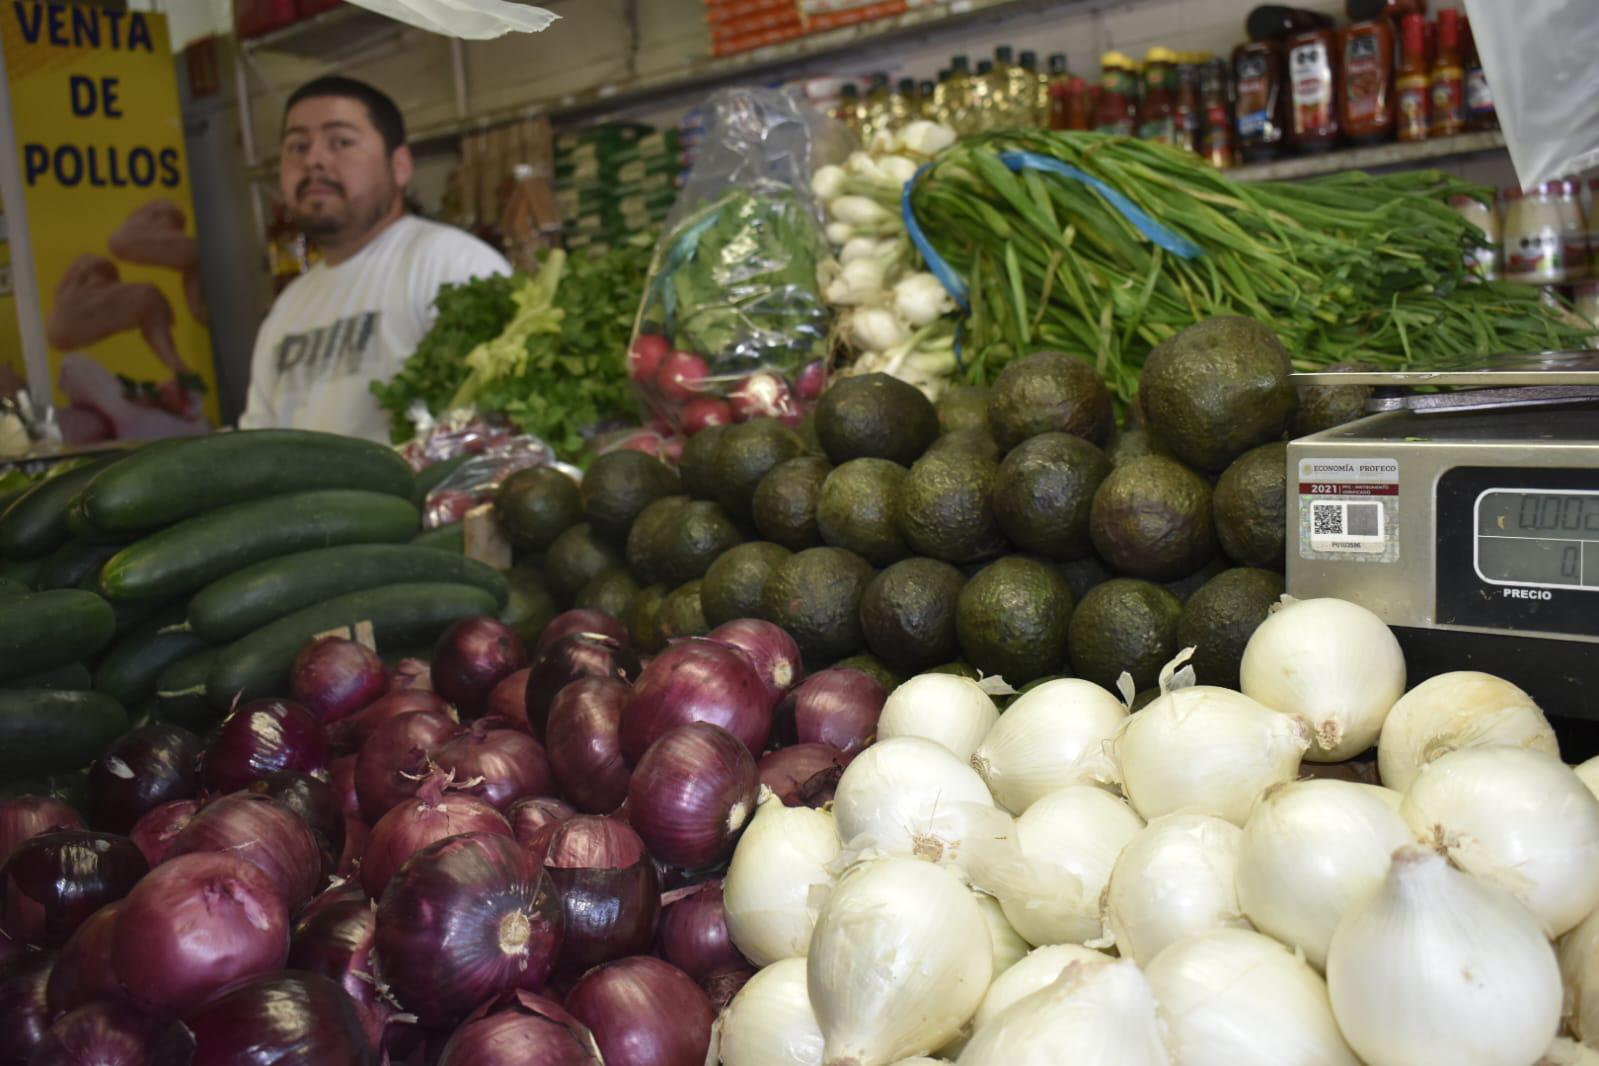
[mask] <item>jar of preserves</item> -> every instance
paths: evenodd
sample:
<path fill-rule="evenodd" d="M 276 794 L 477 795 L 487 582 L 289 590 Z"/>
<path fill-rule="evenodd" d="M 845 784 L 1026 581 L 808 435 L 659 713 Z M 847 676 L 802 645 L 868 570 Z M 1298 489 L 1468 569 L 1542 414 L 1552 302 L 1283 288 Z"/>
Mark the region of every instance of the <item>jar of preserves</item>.
<path fill-rule="evenodd" d="M 1549 182 L 1526 190 L 1511 186 L 1503 190 L 1504 212 L 1503 242 L 1504 246 L 1503 271 L 1506 280 L 1539 285 L 1561 284 L 1568 280 L 1563 248 L 1564 214 L 1560 204 L 1562 182 Z"/>
<path fill-rule="evenodd" d="M 1556 183 L 1560 186 L 1558 200 L 1561 222 L 1561 245 L 1562 257 L 1566 270 L 1566 280 L 1573 281 L 1589 276 L 1589 248 L 1587 224 L 1579 196 L 1579 186 L 1576 181 L 1567 180 Z"/>
<path fill-rule="evenodd" d="M 1128 57 L 1118 52 L 1110 52 L 1101 57 L 1101 89 L 1095 111 L 1095 128 L 1098 132 L 1130 136 L 1135 132 L 1137 119 L 1136 64 Z"/>
<path fill-rule="evenodd" d="M 1232 63 L 1236 94 L 1235 121 L 1238 149 L 1246 160 L 1258 161 L 1271 159 L 1279 153 L 1284 143 L 1286 95 L 1283 90 L 1282 51 L 1277 41 L 1249 41 L 1234 48 Z"/>
<path fill-rule="evenodd" d="M 1357 143 L 1372 143 L 1387 140 L 1392 136 L 1394 122 L 1393 111 L 1394 32 L 1392 24 L 1385 18 L 1353 23 L 1344 30 L 1342 56 L 1343 68 L 1340 119 L 1349 138 Z"/>
<path fill-rule="evenodd" d="M 1303 152 L 1312 153 L 1324 151 L 1332 147 L 1339 137 L 1338 100 L 1342 73 L 1334 60 L 1338 33 L 1330 29 L 1314 29 L 1291 36 L 1286 43 L 1290 97 L 1290 140 Z"/>
<path fill-rule="evenodd" d="M 1498 214 L 1494 206 L 1469 195 L 1459 194 L 1451 198 L 1451 206 L 1462 216 L 1482 230 L 1488 243 L 1488 247 L 1474 249 L 1466 254 L 1467 269 L 1472 273 L 1486 280 L 1497 280 L 1500 274 L 1499 265 L 1501 237 Z"/>
<path fill-rule="evenodd" d="M 1223 59 L 1215 58 L 1206 61 L 1200 70 L 1200 90 L 1203 139 L 1202 152 L 1217 168 L 1226 169 L 1236 165 L 1231 111 L 1228 90 L 1227 62 Z"/>
<path fill-rule="evenodd" d="M 1161 47 L 1149 49 L 1145 59 L 1143 96 L 1138 111 L 1137 134 L 1143 140 L 1168 145 L 1177 145 L 1177 73 L 1176 56 L 1171 50 Z"/>

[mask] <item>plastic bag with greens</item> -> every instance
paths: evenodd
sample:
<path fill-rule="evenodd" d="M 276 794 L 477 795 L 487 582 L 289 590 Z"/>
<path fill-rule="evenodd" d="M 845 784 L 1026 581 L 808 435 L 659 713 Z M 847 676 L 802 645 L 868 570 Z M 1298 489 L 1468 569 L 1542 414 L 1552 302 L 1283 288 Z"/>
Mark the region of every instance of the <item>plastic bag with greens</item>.
<path fill-rule="evenodd" d="M 827 254 L 821 219 L 809 189 L 816 118 L 796 98 L 774 90 L 736 89 L 718 93 L 709 100 L 706 139 L 655 252 L 628 356 L 629 373 L 655 415 L 690 434 L 709 425 L 765 415 L 798 419 L 805 398 L 798 387 L 806 368 L 825 360 L 829 320 L 820 292 L 818 265 Z M 806 377 L 807 393 L 817 372 L 814 367 Z"/>

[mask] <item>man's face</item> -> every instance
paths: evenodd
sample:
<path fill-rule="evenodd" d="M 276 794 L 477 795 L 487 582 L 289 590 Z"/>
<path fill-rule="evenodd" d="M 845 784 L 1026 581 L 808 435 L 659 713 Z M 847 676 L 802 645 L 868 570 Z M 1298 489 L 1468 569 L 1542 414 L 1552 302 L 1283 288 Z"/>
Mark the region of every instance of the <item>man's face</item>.
<path fill-rule="evenodd" d="M 363 102 L 345 97 L 315 97 L 298 102 L 286 116 L 282 145 L 280 184 L 292 220 L 307 234 L 320 238 L 363 234 L 375 226 L 392 210 L 409 175 L 405 148 L 389 153 Z"/>

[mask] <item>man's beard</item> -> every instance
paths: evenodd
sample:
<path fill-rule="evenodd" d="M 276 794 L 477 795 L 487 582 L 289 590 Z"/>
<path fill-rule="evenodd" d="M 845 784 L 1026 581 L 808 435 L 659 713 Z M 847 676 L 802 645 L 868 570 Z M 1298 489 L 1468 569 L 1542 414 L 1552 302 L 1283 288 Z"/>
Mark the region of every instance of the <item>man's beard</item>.
<path fill-rule="evenodd" d="M 376 227 L 388 213 L 396 189 L 391 185 L 367 202 L 347 198 L 343 186 L 335 182 L 323 180 L 316 183 L 329 187 L 342 198 L 343 204 L 330 204 L 324 200 L 324 211 L 308 212 L 296 209 L 290 214 L 294 225 L 314 241 L 354 234 L 363 234 Z M 313 179 L 302 181 L 296 191 L 296 204 L 300 202 Z"/>

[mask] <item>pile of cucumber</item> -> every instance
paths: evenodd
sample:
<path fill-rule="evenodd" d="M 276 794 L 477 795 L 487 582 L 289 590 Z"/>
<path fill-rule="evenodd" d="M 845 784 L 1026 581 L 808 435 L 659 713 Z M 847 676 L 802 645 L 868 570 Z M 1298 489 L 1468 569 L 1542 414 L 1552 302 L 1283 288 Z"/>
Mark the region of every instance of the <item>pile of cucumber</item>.
<path fill-rule="evenodd" d="M 134 721 L 153 714 L 204 732 L 237 701 L 287 693 L 293 658 L 315 635 L 368 622 L 385 657 L 422 652 L 457 618 L 499 613 L 509 597 L 505 579 L 497 570 L 462 556 L 458 541 L 420 541 L 419 488 L 407 463 L 388 447 L 333 434 L 262 429 L 163 442 L 62 469 L 16 496 L 0 510 L 0 788 L 11 791 L 21 779 L 68 773 L 84 767 Z"/>

